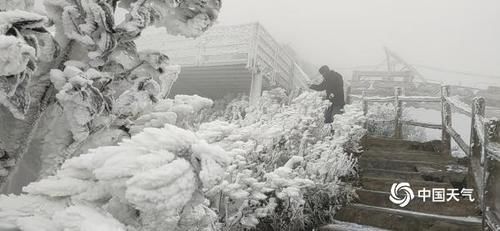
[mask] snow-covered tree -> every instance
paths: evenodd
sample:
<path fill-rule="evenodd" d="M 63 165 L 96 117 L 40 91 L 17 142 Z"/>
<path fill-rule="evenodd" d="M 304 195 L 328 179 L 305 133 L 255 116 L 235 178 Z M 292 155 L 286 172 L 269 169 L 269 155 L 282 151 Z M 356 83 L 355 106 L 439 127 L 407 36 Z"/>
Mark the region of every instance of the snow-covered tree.
<path fill-rule="evenodd" d="M 137 119 L 138 114 L 152 107 L 167 96 L 180 71 L 179 67 L 171 64 L 167 55 L 156 52 L 137 52 L 134 41 L 147 26 L 164 27 L 169 33 L 191 37 L 199 36 L 216 22 L 221 5 L 220 0 L 44 0 L 45 13 L 34 9 L 34 0 L 8 0 L 0 2 L 0 112 L 4 125 L 0 134 L 0 148 L 4 153 L 1 166 L 7 166 L 0 176 L 0 190 L 6 192 L 19 192 L 21 186 L 37 178 L 39 171 L 44 175 L 53 173 L 65 159 L 82 153 L 86 150 L 97 147 L 93 141 L 103 139 L 99 145 L 112 144 L 127 136 L 132 121 Z M 25 158 L 30 158 L 29 163 L 33 172 L 23 177 L 24 182 L 18 181 L 19 167 Z M 122 22 L 115 22 L 115 15 L 119 7 L 128 12 Z"/>

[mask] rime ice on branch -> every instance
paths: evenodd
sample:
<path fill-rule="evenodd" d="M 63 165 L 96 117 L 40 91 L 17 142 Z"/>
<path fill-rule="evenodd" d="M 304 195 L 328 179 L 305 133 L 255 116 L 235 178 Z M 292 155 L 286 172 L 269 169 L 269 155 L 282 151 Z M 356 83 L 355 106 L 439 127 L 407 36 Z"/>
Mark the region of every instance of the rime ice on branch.
<path fill-rule="evenodd" d="M 220 0 L 76 0 L 44 0 L 47 16 L 29 12 L 33 9 L 33 1 L 25 0 L 6 0 L 0 3 L 0 34 L 0 104 L 14 116 L 8 123 L 17 125 L 12 131 L 5 131 L 5 136 L 13 139 L 4 141 L 9 157 L 18 163 L 29 150 L 42 150 L 34 157 L 47 156 L 46 150 L 59 161 L 47 165 L 57 166 L 63 159 L 79 154 L 82 147 L 92 148 L 91 141 L 96 134 L 118 134 L 114 130 L 123 130 L 128 133 L 129 121 L 137 120 L 138 112 L 152 107 L 161 99 L 166 98 L 180 71 L 180 67 L 170 64 L 168 56 L 154 52 L 137 53 L 134 41 L 147 26 L 165 27 L 169 33 L 192 37 L 199 36 L 211 26 L 217 18 L 221 5 Z M 16 179 L 14 167 L 7 178 L 0 178 L 0 188 L 9 187 L 4 191 L 18 191 L 20 187 L 10 188 L 10 183 Z M 129 12 L 123 22 L 114 22 L 115 10 L 119 7 Z M 49 137 L 43 136 L 48 124 L 57 124 L 62 126 Z M 71 139 L 64 138 L 67 131 L 73 135 Z M 42 143 L 30 142 L 34 139 L 42 140 Z M 37 126 L 40 119 L 46 122 Z M 34 173 L 45 169 L 34 169 Z M 46 31 L 50 28 L 54 35 Z M 45 143 L 53 146 L 43 147 Z M 32 181 L 37 176 L 31 176 Z M 21 121 L 15 124 L 16 119 Z"/>
<path fill-rule="evenodd" d="M 315 225 L 313 219 L 319 215 L 329 216 L 332 209 L 351 196 L 351 191 L 338 179 L 353 176 L 356 159 L 349 153 L 357 151 L 359 141 L 364 134 L 362 110 L 355 106 L 347 106 L 345 115 L 337 115 L 334 125 L 336 132 L 334 137 L 322 131 L 322 111 L 326 104 L 317 93 L 304 93 L 287 105 L 282 103 L 288 98 L 281 89 L 264 93 L 259 107 L 249 108 L 241 119 L 228 121 L 218 120 L 202 124 L 196 132 L 188 131 L 172 125 L 164 125 L 157 128 L 133 129 L 138 134 L 116 146 L 102 146 L 83 155 L 67 160 L 55 175 L 31 184 L 24 188 L 25 195 L 0 197 L 0 226 L 14 229 L 35 224 L 55 231 L 70 227 L 80 231 L 84 224 L 103 224 L 116 230 L 163 230 L 166 226 L 174 230 L 238 230 L 255 227 L 264 222 L 273 224 L 274 229 L 278 230 L 293 226 L 305 229 L 304 223 Z M 155 127 L 155 120 L 164 121 L 172 114 L 195 112 L 213 103 L 209 100 L 194 96 L 179 96 L 175 100 L 161 100 L 152 111 L 143 113 L 138 121 L 149 121 Z M 311 206 L 326 207 L 326 211 Z M 232 102 L 238 106 L 241 102 Z"/>

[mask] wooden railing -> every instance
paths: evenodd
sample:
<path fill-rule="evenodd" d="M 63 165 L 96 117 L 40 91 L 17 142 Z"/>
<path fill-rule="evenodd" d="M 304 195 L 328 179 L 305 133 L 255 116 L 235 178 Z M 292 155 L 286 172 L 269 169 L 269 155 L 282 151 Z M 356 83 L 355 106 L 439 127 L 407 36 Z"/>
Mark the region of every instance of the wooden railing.
<path fill-rule="evenodd" d="M 200 67 L 226 65 L 244 64 L 251 69 L 269 72 L 269 77 L 280 86 L 287 88 L 306 88 L 309 78 L 297 63 L 294 57 L 282 46 L 273 37 L 263 26 L 257 23 L 241 25 L 213 27 L 197 39 L 189 39 L 168 36 L 159 41 L 141 45 L 148 49 L 156 49 L 161 46 L 161 51 L 169 55 L 173 62 L 184 67 Z"/>
<path fill-rule="evenodd" d="M 393 103 L 395 106 L 395 119 L 388 121 L 371 121 L 374 122 L 390 122 L 394 124 L 395 130 L 393 138 L 402 139 L 403 135 L 403 125 L 417 126 L 432 129 L 442 129 L 442 135 L 443 153 L 451 153 L 451 141 L 454 140 L 460 148 L 468 156 L 469 164 L 469 182 L 476 187 L 476 191 L 483 214 L 483 225 L 486 230 L 500 230 L 500 179 L 500 130 L 500 120 L 496 119 L 486 119 L 485 114 L 486 104 L 484 98 L 480 97 L 474 98 L 472 102 L 472 106 L 467 105 L 456 98 L 450 96 L 450 90 L 449 86 L 441 86 L 441 97 L 415 96 L 404 96 L 402 88 L 395 88 L 394 96 L 386 97 L 367 97 L 364 90 L 361 96 L 352 95 L 348 86 L 347 91 L 347 99 L 348 103 L 355 99 L 360 100 L 363 108 L 364 114 L 368 115 L 369 104 L 374 102 L 383 103 Z M 403 107 L 405 102 L 424 103 L 439 103 L 441 107 L 442 124 L 435 124 L 403 120 L 402 115 Z M 453 110 L 471 117 L 471 132 L 470 139 L 467 143 L 461 136 L 452 126 Z"/>
<path fill-rule="evenodd" d="M 437 103 L 441 103 L 441 97 L 415 96 L 404 96 L 402 88 L 395 88 L 394 96 L 384 97 L 366 97 L 366 91 L 363 91 L 362 96 L 350 94 L 349 87 L 347 91 L 348 99 L 347 98 L 348 103 L 354 99 L 360 100 L 362 104 L 364 114 L 367 115 L 370 103 L 394 103 L 395 107 L 395 116 L 393 120 L 385 121 L 372 121 L 375 122 L 382 122 L 386 123 L 390 122 L 394 124 L 395 130 L 394 134 L 394 138 L 401 139 L 403 136 L 403 125 L 416 126 L 423 127 L 431 129 L 441 129 L 443 128 L 442 124 L 435 124 L 427 123 L 405 120 L 402 118 L 403 108 L 403 103 L 412 102 L 420 102 Z"/>

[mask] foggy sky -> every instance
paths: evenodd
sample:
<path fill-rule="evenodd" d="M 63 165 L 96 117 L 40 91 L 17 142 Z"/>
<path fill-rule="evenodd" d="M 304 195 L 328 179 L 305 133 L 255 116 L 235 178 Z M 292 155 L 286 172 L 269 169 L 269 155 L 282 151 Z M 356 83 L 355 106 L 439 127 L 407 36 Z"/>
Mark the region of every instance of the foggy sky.
<path fill-rule="evenodd" d="M 280 42 L 291 45 L 303 58 L 317 66 L 327 64 L 350 78 L 352 67 L 378 64 L 384 59 L 383 46 L 387 46 L 412 64 L 419 64 L 453 70 L 500 76 L 500 0 L 223 0 L 223 5 L 218 23 L 224 25 L 259 22 Z M 473 84 L 478 83 L 500 85 L 500 78 L 475 77 L 435 71 L 419 68 L 426 78 L 457 84 Z M 41 1 L 36 0 L 37 8 L 41 8 Z"/>
<path fill-rule="evenodd" d="M 281 42 L 290 44 L 305 58 L 316 65 L 327 64 L 350 76 L 347 68 L 362 65 L 377 65 L 384 59 L 383 46 L 389 47 L 412 64 L 435 66 L 447 69 L 487 74 L 500 76 L 500 1 L 494 0 L 347 0 L 225 0 L 220 16 L 220 24 L 236 24 L 259 21 Z M 430 71 L 422 69 L 422 73 L 428 78 L 461 82 L 467 82 L 475 77 Z M 481 81 L 500 83 L 500 79 L 483 78 Z"/>

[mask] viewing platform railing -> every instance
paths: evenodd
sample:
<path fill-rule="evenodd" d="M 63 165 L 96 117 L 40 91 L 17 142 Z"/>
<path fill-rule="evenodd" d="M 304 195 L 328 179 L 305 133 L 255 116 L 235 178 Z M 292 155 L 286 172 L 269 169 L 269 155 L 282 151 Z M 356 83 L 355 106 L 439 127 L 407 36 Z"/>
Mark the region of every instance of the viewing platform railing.
<path fill-rule="evenodd" d="M 211 29 L 197 39 L 187 39 L 179 37 L 168 37 L 159 45 L 154 42 L 150 44 L 142 44 L 146 48 L 150 48 L 147 46 L 161 46 L 164 53 L 168 54 L 174 63 L 187 67 L 197 67 L 226 65 L 245 64 L 248 69 L 254 71 L 266 72 L 266 77 L 275 82 L 279 85 L 287 88 L 300 87 L 306 87 L 309 78 L 297 63 L 295 59 L 291 54 L 288 49 L 280 45 L 263 26 L 258 23 L 229 26 L 218 26 Z"/>

